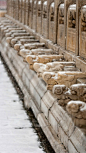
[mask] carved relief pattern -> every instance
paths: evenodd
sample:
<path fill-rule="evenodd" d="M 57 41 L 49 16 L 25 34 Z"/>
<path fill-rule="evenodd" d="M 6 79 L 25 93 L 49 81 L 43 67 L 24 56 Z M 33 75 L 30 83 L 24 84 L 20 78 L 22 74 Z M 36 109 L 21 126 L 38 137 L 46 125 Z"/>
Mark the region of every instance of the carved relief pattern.
<path fill-rule="evenodd" d="M 81 16 L 80 21 L 81 21 L 80 26 L 80 56 L 84 57 L 85 59 L 86 57 L 86 5 L 82 7 L 81 10 L 81 14 L 80 18 Z"/>
<path fill-rule="evenodd" d="M 58 29 L 57 42 L 61 47 L 64 47 L 64 4 L 61 4 L 59 8 L 58 21 Z"/>
<path fill-rule="evenodd" d="M 67 41 L 67 49 L 71 51 L 75 52 L 76 46 L 76 29 L 73 29 L 69 28 L 68 30 L 68 34 L 67 38 L 68 36 Z"/>

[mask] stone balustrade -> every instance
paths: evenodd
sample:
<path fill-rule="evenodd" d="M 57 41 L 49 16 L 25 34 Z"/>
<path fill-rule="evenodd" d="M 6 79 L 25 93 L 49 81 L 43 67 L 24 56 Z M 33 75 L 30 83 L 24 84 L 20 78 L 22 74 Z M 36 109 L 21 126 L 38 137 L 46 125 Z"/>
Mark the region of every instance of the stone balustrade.
<path fill-rule="evenodd" d="M 40 124 L 43 124 L 41 120 L 40 120 L 42 113 L 45 118 L 46 118 L 56 134 L 65 147 L 67 149 L 66 150 L 62 152 L 68 152 L 72 153 L 70 147 L 68 146 L 72 141 L 71 146 L 72 144 L 72 150 L 82 153 L 86 148 L 82 145 L 81 152 L 75 143 L 73 142 L 77 136 L 77 131 L 84 135 L 84 131 L 86 131 L 86 87 L 85 83 L 78 84 L 79 79 L 83 79 L 86 80 L 86 72 L 82 72 L 81 69 L 77 68 L 77 64 L 75 56 L 71 58 L 66 59 L 66 55 L 63 51 L 61 54 L 58 54 L 56 50 L 50 49 L 47 47 L 47 43 L 40 40 L 36 37 L 19 26 L 15 25 L 14 28 L 12 22 L 8 22 L 3 20 L 3 21 L 0 27 L 0 32 L 2 33 L 1 38 L 2 46 L 4 45 L 3 41 L 7 40 L 6 45 L 9 49 L 5 49 L 3 56 L 9 58 L 14 69 L 19 73 L 19 77 L 18 80 L 19 82 L 21 77 L 26 87 L 26 89 L 30 90 L 30 94 L 32 95 L 33 99 L 35 98 L 35 102 L 37 106 L 30 104 L 33 110 L 38 108 L 40 110 L 41 114 L 36 110 L 36 112 L 34 111 L 35 115 L 38 116 L 38 121 L 39 119 Z M 64 7 L 63 3 L 60 9 L 59 7 L 60 17 L 60 21 L 62 25 L 64 20 L 63 17 Z M 73 12 L 71 8 L 75 20 L 75 6 Z M 69 5 L 68 9 L 71 10 L 69 9 L 73 6 Z M 9 25 L 3 24 L 7 22 L 8 24 Z M 71 23 L 75 25 L 75 22 Z M 25 79 L 26 76 L 29 79 Z M 45 81 L 46 85 L 41 83 L 44 83 Z M 64 141 L 63 138 L 63 133 L 64 135 Z M 58 125 L 58 131 L 57 129 L 56 131 L 57 127 Z M 45 9 L 46 12 L 46 6 L 44 9 Z M 22 84 L 22 81 L 19 83 Z M 41 79 L 39 78 L 37 77 L 41 77 Z M 79 144 L 78 139 L 77 142 Z M 27 99 L 29 98 L 24 97 Z M 36 73 L 33 72 L 35 71 Z M 47 89 L 46 87 L 47 84 Z M 70 126 L 71 128 L 68 127 Z M 79 137 L 80 139 L 80 134 Z"/>

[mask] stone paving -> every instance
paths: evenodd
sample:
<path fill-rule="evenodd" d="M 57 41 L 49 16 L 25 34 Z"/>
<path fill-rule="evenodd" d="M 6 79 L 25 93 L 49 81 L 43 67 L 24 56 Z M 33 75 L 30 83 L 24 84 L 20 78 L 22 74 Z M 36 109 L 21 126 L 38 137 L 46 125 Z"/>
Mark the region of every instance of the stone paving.
<path fill-rule="evenodd" d="M 29 118 L 26 113 L 23 109 L 23 107 L 21 101 L 20 101 L 18 96 L 9 78 L 1 61 L 0 59 L 0 153 L 44 153 L 43 149 L 41 148 L 40 147 L 40 142 L 38 141 L 38 137 L 34 131 L 34 128 L 33 130 L 30 120 L 29 122 Z"/>

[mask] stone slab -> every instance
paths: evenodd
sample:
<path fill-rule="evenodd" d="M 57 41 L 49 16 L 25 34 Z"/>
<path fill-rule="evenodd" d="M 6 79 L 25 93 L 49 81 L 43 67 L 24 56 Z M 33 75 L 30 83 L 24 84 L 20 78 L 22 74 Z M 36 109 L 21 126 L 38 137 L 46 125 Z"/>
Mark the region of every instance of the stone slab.
<path fill-rule="evenodd" d="M 47 89 L 43 81 L 39 78 L 38 78 L 37 74 L 35 75 L 34 76 L 31 80 L 31 82 L 37 91 L 41 98 L 42 98 L 45 93 L 47 90 Z"/>
<path fill-rule="evenodd" d="M 54 149 L 56 153 L 67 153 L 67 152 L 64 148 L 60 141 L 56 135 L 57 134 L 53 131 L 52 127 L 48 124 L 48 121 L 43 114 L 44 113 L 42 113 L 38 115 L 38 118 L 37 118 L 40 125 L 43 130 L 43 131 L 47 137 L 47 138 L 49 141 L 51 145 Z"/>
<path fill-rule="evenodd" d="M 82 130 L 77 127 L 76 127 L 70 138 L 71 141 L 78 151 L 78 152 L 82 153 L 86 153 L 86 137 Z"/>
<path fill-rule="evenodd" d="M 69 153 L 81 153 L 79 152 L 78 152 L 71 142 L 70 140 L 68 143 L 68 147 Z"/>
<path fill-rule="evenodd" d="M 39 95 L 31 82 L 30 83 L 30 93 L 33 98 L 36 102 L 37 103 L 39 110 L 41 106 L 41 99 L 40 95 Z"/>
<path fill-rule="evenodd" d="M 50 110 L 55 118 L 56 118 L 57 122 L 58 122 L 66 134 L 69 136 L 71 135 L 73 131 L 75 126 L 74 125 L 73 121 L 72 120 L 64 109 L 59 105 L 58 106 L 58 102 L 56 101 Z"/>

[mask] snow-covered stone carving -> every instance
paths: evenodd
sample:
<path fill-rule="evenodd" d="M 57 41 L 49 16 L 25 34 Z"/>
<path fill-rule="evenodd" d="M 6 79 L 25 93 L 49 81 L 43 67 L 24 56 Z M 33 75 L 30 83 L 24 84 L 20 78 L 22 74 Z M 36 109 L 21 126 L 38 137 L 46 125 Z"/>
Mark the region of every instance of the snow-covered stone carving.
<path fill-rule="evenodd" d="M 74 84 L 76 85 L 72 85 L 70 88 L 71 94 L 73 95 L 77 95 L 78 98 L 76 99 L 86 102 L 86 84 Z"/>
<path fill-rule="evenodd" d="M 22 33 L 13 33 L 12 35 L 13 39 L 14 37 L 25 36 L 30 36 L 30 34 L 28 33 L 24 33 L 20 32 Z"/>
<path fill-rule="evenodd" d="M 25 58 L 27 55 L 35 55 L 48 54 L 54 52 L 50 49 L 45 49 L 41 48 L 29 50 L 30 49 L 24 49 L 26 48 L 22 49 L 19 51 L 19 53 L 20 55 Z"/>
<path fill-rule="evenodd" d="M 51 62 L 46 64 L 38 63 L 34 63 L 33 68 L 34 66 L 34 69 L 37 73 L 39 77 L 42 77 L 43 72 L 55 72 L 64 70 L 65 66 L 67 66 L 71 67 L 71 64 L 74 68 L 75 63 L 73 62 L 66 62 L 62 61 L 64 62 Z"/>
<path fill-rule="evenodd" d="M 49 88 L 49 85 L 51 90 L 53 86 L 57 84 L 61 84 L 59 85 L 63 84 L 67 86 L 68 87 L 69 87 L 74 84 L 76 84 L 77 79 L 80 78 L 86 78 L 86 73 L 84 73 L 76 71 L 71 71 L 73 72 L 69 71 L 64 71 L 56 73 L 54 72 L 44 72 L 42 76 L 43 79 L 48 85 Z"/>
<path fill-rule="evenodd" d="M 23 47 L 21 43 L 16 44 L 14 45 L 14 49 L 18 51 L 19 53 L 20 49 L 22 49 L 22 47 Z"/>
<path fill-rule="evenodd" d="M 33 55 L 35 56 L 31 55 L 26 56 L 26 61 L 31 65 L 32 65 L 33 68 L 33 64 L 36 62 L 41 63 L 45 63 L 52 62 L 54 60 L 59 60 L 63 58 L 63 55 L 58 55 L 55 54 L 51 55 L 37 55 L 39 56 Z"/>
<path fill-rule="evenodd" d="M 67 90 L 67 89 L 65 85 L 55 85 L 53 88 L 52 92 L 55 94 L 59 95 L 64 94 Z"/>
<path fill-rule="evenodd" d="M 4 30 L 4 33 L 9 33 L 14 30 L 22 30 L 22 28 L 15 26 L 16 27 L 11 27 L 6 30 Z"/>
<path fill-rule="evenodd" d="M 30 43 L 39 42 L 38 40 L 34 39 L 20 39 L 20 41 L 22 45 Z"/>
<path fill-rule="evenodd" d="M 26 33 L 26 30 L 19 30 L 15 29 L 17 30 L 13 30 L 5 34 L 6 37 L 10 37 L 13 33 Z"/>
<path fill-rule="evenodd" d="M 63 55 L 60 55 L 55 54 L 51 55 L 42 55 L 38 56 L 37 62 L 40 63 L 44 63 L 45 64 L 49 62 L 62 60 L 64 58 Z"/>
<path fill-rule="evenodd" d="M 14 39 L 16 39 L 16 37 L 21 37 L 21 40 L 23 36 L 23 38 L 26 37 L 25 40 L 28 36 L 29 38 L 30 36 L 29 32 L 28 34 L 26 33 L 15 33 L 13 34 L 9 37 L 6 38 L 7 41 L 10 45 L 15 46 L 13 44 L 15 44 L 18 42 L 15 40 L 14 40 L 12 45 L 11 42 L 13 38 Z M 31 38 L 32 38 L 33 37 L 31 37 Z M 16 43 L 15 43 L 15 42 L 16 42 Z"/>
<path fill-rule="evenodd" d="M 33 36 L 22 36 L 20 37 L 16 37 L 12 38 L 11 43 L 12 47 L 13 46 L 19 41 L 21 42 L 21 39 L 25 40 L 23 41 L 30 39 L 35 39 L 35 37 Z"/>
<path fill-rule="evenodd" d="M 33 43 L 31 44 L 29 43 L 24 45 L 25 49 L 30 49 L 28 50 L 34 49 L 41 48 L 39 47 L 44 47 L 45 45 L 45 43 Z"/>
<path fill-rule="evenodd" d="M 86 128 L 86 103 L 85 103 L 81 101 L 71 101 L 67 104 L 66 109 L 68 113 L 69 114 L 70 114 L 76 126 L 78 126 L 82 128 Z"/>

